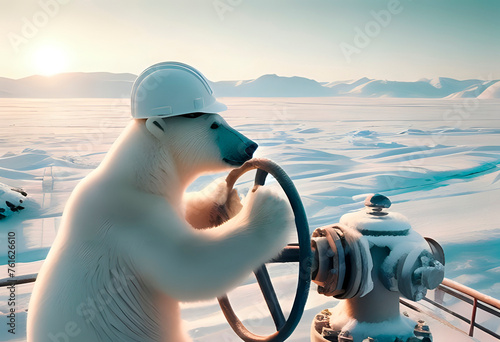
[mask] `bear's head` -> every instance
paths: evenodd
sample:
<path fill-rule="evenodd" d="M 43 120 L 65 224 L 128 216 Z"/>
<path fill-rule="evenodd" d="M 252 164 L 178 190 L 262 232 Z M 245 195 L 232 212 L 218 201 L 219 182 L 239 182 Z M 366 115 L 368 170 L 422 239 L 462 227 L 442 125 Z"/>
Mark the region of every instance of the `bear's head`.
<path fill-rule="evenodd" d="M 150 118 L 146 120 L 146 129 L 159 140 L 179 166 L 184 170 L 195 168 L 200 172 L 209 171 L 219 171 L 224 169 L 238 167 L 251 158 L 258 145 L 234 129 L 218 114 L 192 113 L 166 118 Z"/>

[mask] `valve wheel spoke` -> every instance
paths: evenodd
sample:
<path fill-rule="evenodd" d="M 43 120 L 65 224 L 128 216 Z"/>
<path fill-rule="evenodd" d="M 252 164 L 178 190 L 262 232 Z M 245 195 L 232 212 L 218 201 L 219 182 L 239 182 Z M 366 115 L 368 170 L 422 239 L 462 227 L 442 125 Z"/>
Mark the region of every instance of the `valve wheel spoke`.
<path fill-rule="evenodd" d="M 254 273 L 262 292 L 274 322 L 277 330 L 281 329 L 285 324 L 286 321 L 275 291 L 270 278 L 266 265 L 265 264 L 258 268 Z"/>

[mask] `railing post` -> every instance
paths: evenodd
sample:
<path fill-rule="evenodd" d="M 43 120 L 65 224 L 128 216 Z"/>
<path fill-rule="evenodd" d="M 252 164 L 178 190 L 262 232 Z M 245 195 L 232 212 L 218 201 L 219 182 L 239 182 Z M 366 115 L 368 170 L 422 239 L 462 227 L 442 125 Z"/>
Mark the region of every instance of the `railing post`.
<path fill-rule="evenodd" d="M 471 321 L 470 323 L 469 336 L 473 337 L 475 323 L 477 308 L 477 300 L 478 299 L 474 298 L 472 312 Z"/>

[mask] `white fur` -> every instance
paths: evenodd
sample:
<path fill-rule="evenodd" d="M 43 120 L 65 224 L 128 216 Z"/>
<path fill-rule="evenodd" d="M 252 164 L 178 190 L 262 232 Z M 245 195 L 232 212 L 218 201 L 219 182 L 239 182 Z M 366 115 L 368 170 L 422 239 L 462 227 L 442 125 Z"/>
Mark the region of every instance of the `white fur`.
<path fill-rule="evenodd" d="M 200 173 L 218 171 L 229 168 L 222 160 L 210 126 L 214 120 L 223 125 L 227 125 L 220 116 L 209 114 L 196 119 L 170 118 L 161 122 L 162 129 L 153 132 L 141 121 L 133 121 L 113 146 L 101 165 L 76 187 L 67 203 L 58 235 L 40 272 L 30 301 L 27 333 L 29 342 L 52 341 L 76 342 L 101 341 L 163 341 L 180 342 L 189 340 L 182 328 L 178 302 L 210 298 L 222 294 L 235 285 L 252 270 L 278 253 L 285 244 L 286 231 L 291 224 L 291 214 L 288 204 L 278 196 L 264 187 L 250 193 L 241 207 L 234 192 L 228 193 L 220 182 L 212 186 L 213 191 L 206 190 L 199 196 L 186 196 L 187 203 L 182 203 L 185 189 Z M 195 222 L 196 228 L 205 228 L 211 224 L 207 211 L 213 210 L 215 203 L 227 205 L 227 213 L 232 219 L 213 229 L 194 229 L 188 222 Z M 188 221 L 184 216 L 185 207 Z"/>

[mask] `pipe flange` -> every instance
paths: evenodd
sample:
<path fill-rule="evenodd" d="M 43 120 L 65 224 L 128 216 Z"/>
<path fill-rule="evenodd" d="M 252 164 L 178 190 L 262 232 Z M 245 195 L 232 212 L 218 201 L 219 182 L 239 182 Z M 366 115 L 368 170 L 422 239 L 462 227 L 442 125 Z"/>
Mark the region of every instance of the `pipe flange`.
<path fill-rule="evenodd" d="M 359 244 L 358 241 L 350 241 L 346 239 L 346 245 L 345 249 L 346 253 L 346 265 L 349 270 L 346 276 L 345 293 L 335 296 L 336 298 L 341 299 L 347 299 L 355 297 L 360 291 L 361 287 L 362 279 L 364 278 L 363 269 L 363 262 Z M 343 229 L 339 227 L 343 232 L 345 234 Z"/>
<path fill-rule="evenodd" d="M 349 229 L 338 224 L 319 228 L 314 231 L 312 235 L 312 248 L 315 252 L 315 256 L 312 277 L 312 281 L 318 285 L 318 292 L 326 296 L 332 296 L 339 299 L 347 299 L 360 295 L 361 290 L 366 286 L 368 276 L 371 271 L 371 260 L 364 260 L 370 257 L 369 253 L 362 252 L 363 245 L 359 239 L 353 238 L 349 238 Z"/>
<path fill-rule="evenodd" d="M 342 232 L 330 226 L 316 229 L 312 235 L 312 248 L 315 252 L 314 265 L 312 275 L 312 281 L 318 285 L 318 292 L 326 296 L 336 296 L 345 292 L 343 286 L 346 274 L 346 266 L 345 253 L 343 241 L 345 239 Z"/>

